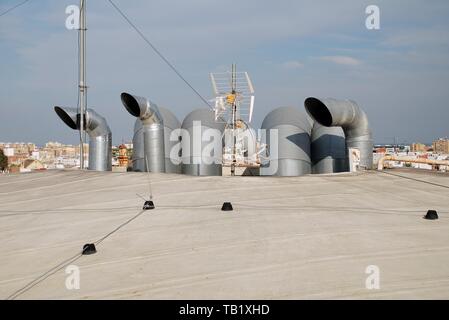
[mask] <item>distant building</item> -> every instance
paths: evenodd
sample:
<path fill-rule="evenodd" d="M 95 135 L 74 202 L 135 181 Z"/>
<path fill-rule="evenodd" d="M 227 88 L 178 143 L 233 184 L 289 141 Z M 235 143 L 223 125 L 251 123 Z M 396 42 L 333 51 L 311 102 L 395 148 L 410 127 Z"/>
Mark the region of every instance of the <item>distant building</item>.
<path fill-rule="evenodd" d="M 378 145 L 374 145 L 374 153 L 385 154 L 393 154 L 401 152 L 406 152 L 404 153 L 410 152 L 410 147 L 409 145 L 399 144 L 395 145 L 385 144 L 376 144 Z"/>
<path fill-rule="evenodd" d="M 8 156 L 8 163 L 11 167 L 11 165 L 22 166 L 23 162 L 28 158 L 28 155 L 22 155 L 24 154 L 20 155 Z"/>
<path fill-rule="evenodd" d="M 426 152 L 428 148 L 427 147 L 425 144 L 419 143 L 413 143 L 411 146 L 411 152 Z"/>
<path fill-rule="evenodd" d="M 45 167 L 39 160 L 28 159 L 26 160 L 25 160 L 23 164 L 23 168 L 26 171 L 42 170 L 46 168 Z"/>
<path fill-rule="evenodd" d="M 129 163 L 128 150 L 126 146 L 126 145 L 123 144 L 119 146 L 119 154 L 118 158 L 119 166 L 127 168 Z"/>
<path fill-rule="evenodd" d="M 434 153 L 445 154 L 449 154 L 449 139 L 445 138 L 447 139 L 441 139 L 434 141 L 432 145 L 433 147 L 433 151 Z"/>
<path fill-rule="evenodd" d="M 36 145 L 32 143 L 0 143 L 0 149 L 4 150 L 5 149 L 11 149 L 14 151 L 14 155 L 18 155 L 17 154 L 21 155 L 25 154 L 29 154 L 36 149 Z"/>
<path fill-rule="evenodd" d="M 6 147 L 8 148 L 4 148 L 3 151 L 4 155 L 8 157 L 10 157 L 14 156 L 14 148 Z"/>

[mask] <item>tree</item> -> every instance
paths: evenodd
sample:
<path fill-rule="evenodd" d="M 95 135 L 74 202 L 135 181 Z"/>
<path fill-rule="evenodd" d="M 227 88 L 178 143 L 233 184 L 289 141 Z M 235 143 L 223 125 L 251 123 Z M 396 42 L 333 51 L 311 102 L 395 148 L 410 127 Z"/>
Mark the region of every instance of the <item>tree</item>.
<path fill-rule="evenodd" d="M 4 155 L 3 150 L 0 149 L 0 170 L 2 171 L 6 169 L 7 169 L 8 165 L 8 158 Z"/>

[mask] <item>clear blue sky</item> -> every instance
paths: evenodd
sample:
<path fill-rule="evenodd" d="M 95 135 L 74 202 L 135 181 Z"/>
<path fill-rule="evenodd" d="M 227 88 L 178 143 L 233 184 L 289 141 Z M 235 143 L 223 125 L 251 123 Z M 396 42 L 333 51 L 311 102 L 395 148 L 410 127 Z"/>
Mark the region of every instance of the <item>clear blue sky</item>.
<path fill-rule="evenodd" d="M 392 143 L 395 136 L 399 142 L 430 142 L 435 138 L 449 136 L 449 20 L 449 1 L 445 0 L 396 0 L 284 1 L 247 0 L 233 1 L 193 0 L 136 0 L 132 1 L 114 0 L 207 99 L 213 97 L 208 72 L 224 70 L 233 62 L 251 74 L 257 93 L 254 125 L 258 127 L 266 114 L 278 106 L 292 106 L 303 109 L 303 100 L 310 96 L 354 99 L 368 112 L 376 143 Z M 32 0 L 25 5 L 0 18 L 0 142 L 30 141 L 42 144 L 49 140 L 70 143 L 79 141 L 76 132 L 69 129 L 55 116 L 53 105 L 77 106 L 77 32 L 65 29 L 65 7 L 79 2 L 75 0 Z M 181 119 L 194 108 L 203 107 L 202 103 L 146 45 L 105 0 L 88 0 L 88 67 L 89 105 L 106 117 L 113 133 L 115 143 L 131 139 L 134 120 L 122 107 L 119 96 L 124 91 L 146 96 L 158 104 L 170 108 Z M 370 31 L 365 28 L 365 8 L 372 4 L 379 5 L 381 12 L 381 30 Z M 21 1 L 17 0 L 0 0 L 0 13 Z"/>

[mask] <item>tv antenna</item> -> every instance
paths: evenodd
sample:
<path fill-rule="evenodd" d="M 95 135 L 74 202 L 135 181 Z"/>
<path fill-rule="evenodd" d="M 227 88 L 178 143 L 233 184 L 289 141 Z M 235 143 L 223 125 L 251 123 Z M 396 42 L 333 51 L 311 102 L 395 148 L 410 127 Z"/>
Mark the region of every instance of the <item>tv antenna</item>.
<path fill-rule="evenodd" d="M 239 120 L 242 120 L 248 123 L 251 123 L 254 109 L 255 96 L 254 95 L 255 91 L 249 75 L 247 72 L 236 72 L 236 64 L 233 64 L 230 72 L 216 73 L 211 73 L 210 76 L 215 96 L 215 107 L 214 107 L 216 122 L 221 118 L 228 122 L 234 123 Z"/>
<path fill-rule="evenodd" d="M 232 64 L 231 71 L 220 73 L 211 73 L 210 76 L 215 96 L 215 121 L 225 120 L 226 126 L 225 134 L 231 131 L 232 146 L 226 146 L 223 155 L 223 166 L 231 166 L 231 175 L 235 176 L 236 167 L 259 167 L 258 161 L 249 161 L 245 160 L 248 149 L 248 144 L 245 148 L 244 136 L 243 132 L 250 132 L 252 128 L 248 127 L 252 120 L 254 110 L 255 96 L 255 91 L 248 72 L 237 72 L 236 64 Z"/>

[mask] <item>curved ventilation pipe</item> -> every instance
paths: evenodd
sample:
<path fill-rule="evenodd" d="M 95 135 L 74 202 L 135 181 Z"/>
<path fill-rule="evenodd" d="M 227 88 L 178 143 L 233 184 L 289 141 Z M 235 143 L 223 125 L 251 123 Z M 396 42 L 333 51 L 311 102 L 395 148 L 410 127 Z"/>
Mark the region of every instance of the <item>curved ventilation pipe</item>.
<path fill-rule="evenodd" d="M 166 108 L 158 107 L 163 120 L 164 132 L 165 165 L 165 173 L 174 173 L 181 174 L 181 154 L 180 156 L 181 149 L 180 145 L 181 135 L 180 131 L 181 125 L 178 119 Z M 144 138 L 142 121 L 138 118 L 135 123 L 133 141 L 133 155 L 132 159 L 133 167 L 133 171 L 140 172 L 145 172 L 144 147 Z"/>
<path fill-rule="evenodd" d="M 341 127 L 326 127 L 321 125 L 317 122 L 313 122 L 313 126 L 311 136 L 311 147 L 312 169 L 312 173 L 317 174 L 324 174 L 340 172 L 345 172 L 349 170 L 348 163 L 348 159 L 346 149 L 345 135 Z"/>
<path fill-rule="evenodd" d="M 222 176 L 222 163 L 223 135 L 225 127 L 225 123 L 216 122 L 214 112 L 208 109 L 197 109 L 187 115 L 182 124 L 182 142 L 181 146 L 182 162 L 182 173 L 195 176 Z"/>
<path fill-rule="evenodd" d="M 354 102 L 349 100 L 321 99 L 311 97 L 305 100 L 305 107 L 309 115 L 316 121 L 322 125 L 328 127 L 341 126 L 345 134 L 347 148 L 355 148 L 359 150 L 361 155 L 360 166 L 371 170 L 373 166 L 373 144 L 372 137 L 366 113 Z"/>
<path fill-rule="evenodd" d="M 311 125 L 305 114 L 295 108 L 287 107 L 281 107 L 270 112 L 265 118 L 262 124 L 262 128 L 266 133 L 266 137 L 265 141 L 269 152 L 269 161 L 263 163 L 260 172 L 261 175 L 290 176 L 299 176 L 311 173 L 311 158 L 310 141 Z"/>
<path fill-rule="evenodd" d="M 88 169 L 95 171 L 112 171 L 112 136 L 111 131 L 105 119 L 93 110 L 88 108 L 86 115 L 85 129 L 89 136 L 89 164 Z M 79 122 L 80 116 L 77 109 L 73 108 L 69 108 L 55 107 L 54 109 L 57 114 L 65 124 L 74 130 L 79 130 L 80 126 Z"/>
<path fill-rule="evenodd" d="M 135 117 L 139 118 L 141 122 L 141 129 L 136 123 L 135 130 L 133 142 L 139 147 L 143 147 L 143 159 L 137 159 L 133 155 L 133 169 L 137 171 L 142 171 L 142 160 L 144 165 L 144 171 L 155 172 L 165 172 L 165 157 L 164 132 L 163 121 L 158 106 L 145 98 L 125 93 L 121 93 L 121 99 L 123 104 L 129 113 Z M 142 156 L 142 149 L 136 151 L 141 154 Z M 138 137 L 140 133 L 142 136 Z"/>

